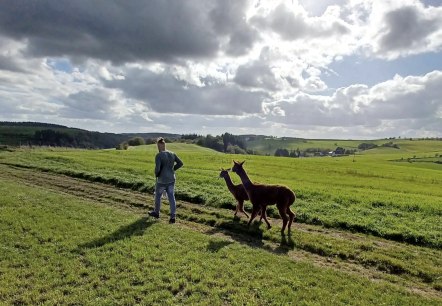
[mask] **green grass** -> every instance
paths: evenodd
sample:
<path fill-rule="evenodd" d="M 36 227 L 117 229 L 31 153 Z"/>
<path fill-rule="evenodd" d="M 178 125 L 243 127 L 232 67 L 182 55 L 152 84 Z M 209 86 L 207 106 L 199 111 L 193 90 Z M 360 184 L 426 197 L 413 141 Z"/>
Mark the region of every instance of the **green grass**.
<path fill-rule="evenodd" d="M 272 184 L 285 184 L 295 191 L 298 198 L 293 207 L 297 215 L 297 222 L 316 224 L 376 235 L 384 238 L 437 248 L 442 248 L 442 188 L 442 165 L 429 160 L 425 162 L 401 162 L 396 160 L 412 158 L 430 158 L 442 151 L 442 141 L 427 141 L 420 151 L 392 153 L 390 148 L 375 149 L 372 154 L 357 155 L 353 162 L 353 156 L 337 158 L 281 158 L 261 156 L 249 156 L 227 155 L 193 145 L 181 144 L 170 144 L 169 149 L 177 152 L 186 165 L 178 171 L 177 198 L 216 207 L 232 208 L 235 204 L 223 181 L 218 179 L 219 168 L 232 166 L 232 159 L 246 159 L 245 168 L 253 181 Z M 152 192 L 154 184 L 153 167 L 156 146 L 140 146 L 127 151 L 105 150 L 88 150 L 46 149 L 24 150 L 0 153 L 0 163 L 13 164 L 45 170 L 112 184 L 118 186 Z M 268 212 L 275 218 L 278 214 L 272 206 Z M 239 178 L 232 174 L 232 179 L 239 184 Z"/>
<path fill-rule="evenodd" d="M 282 138 L 267 138 L 265 139 L 252 140 L 247 142 L 247 148 L 260 153 L 274 155 L 276 149 L 281 148 L 283 149 L 294 150 L 298 149 L 302 151 L 313 148 L 323 150 L 332 151 L 339 147 L 350 150 L 354 149 L 358 149 L 358 145 L 362 143 L 372 143 L 378 145 L 379 148 L 365 151 L 365 153 L 372 154 L 378 151 L 385 153 L 386 152 L 393 154 L 402 153 L 424 152 L 441 151 L 441 141 L 431 140 L 389 139 L 361 140 L 326 140 L 304 139 Z M 385 147 L 380 147 L 384 144 L 388 143 L 391 142 L 398 145 L 400 149 Z"/>
<path fill-rule="evenodd" d="M 96 305 L 123 304 L 197 304 L 212 305 L 239 304 L 260 305 L 292 303 L 298 305 L 339 305 L 343 304 L 372 305 L 440 305 L 440 298 L 426 297 L 404 290 L 383 281 L 372 281 L 365 277 L 352 275 L 327 268 L 320 268 L 307 261 L 294 261 L 284 255 L 278 255 L 234 241 L 198 232 L 180 224 L 171 225 L 144 219 L 138 212 L 109 206 L 41 188 L 30 187 L 10 179 L 0 178 L 0 238 L 0 300 L 6 304 L 73 304 Z"/>
<path fill-rule="evenodd" d="M 247 142 L 247 148 L 254 151 L 258 152 L 262 154 L 268 154 L 273 155 L 278 148 L 290 150 L 294 150 L 298 149 L 302 151 L 307 149 L 316 148 L 322 150 L 332 151 L 336 149 L 336 147 L 342 147 L 345 149 L 357 149 L 358 145 L 364 141 L 350 140 L 314 140 L 304 139 L 269 138 L 265 139 L 253 140 Z"/>
<path fill-rule="evenodd" d="M 270 251 L 284 252 L 291 256 L 299 257 L 299 252 L 307 252 L 313 255 L 312 261 L 317 261 L 320 257 L 321 264 L 341 261 L 346 264 L 352 264 L 346 270 L 355 271 L 364 266 L 364 275 L 371 274 L 375 271 L 383 271 L 382 276 L 377 273 L 374 277 L 389 280 L 395 283 L 404 281 L 431 289 L 441 290 L 442 286 L 442 257 L 439 250 L 390 241 L 368 235 L 352 233 L 346 231 L 331 229 L 325 229 L 321 226 L 294 224 L 292 235 L 288 237 L 281 237 L 279 230 L 281 221 L 272 219 L 273 228 L 268 230 L 256 223 L 248 229 L 245 218 L 232 218 L 232 211 L 178 201 L 178 207 L 180 224 L 183 219 L 194 227 L 202 225 L 208 234 L 223 234 L 235 240 L 248 245 L 269 250 L 268 242 L 279 245 L 276 250 L 271 246 Z M 153 196 L 127 189 L 116 188 L 110 185 L 100 184 L 68 177 L 52 173 L 43 173 L 37 170 L 23 169 L 0 165 L 0 175 L 4 178 L 11 178 L 23 184 L 31 184 L 52 190 L 56 190 L 71 194 L 81 198 L 121 207 L 140 210 L 144 213 L 153 207 Z M 165 205 L 163 212 L 167 218 L 168 209 Z"/>

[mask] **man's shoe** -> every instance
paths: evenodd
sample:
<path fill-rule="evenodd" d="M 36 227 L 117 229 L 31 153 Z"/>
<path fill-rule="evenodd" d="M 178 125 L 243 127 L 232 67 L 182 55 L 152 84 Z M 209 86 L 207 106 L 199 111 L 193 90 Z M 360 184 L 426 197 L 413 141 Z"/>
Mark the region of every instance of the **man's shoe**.
<path fill-rule="evenodd" d="M 174 224 L 176 220 L 174 219 L 176 218 L 171 218 L 169 221 L 170 224 Z"/>
<path fill-rule="evenodd" d="M 148 213 L 148 215 L 157 219 L 159 218 L 159 214 L 154 211 L 152 211 Z"/>

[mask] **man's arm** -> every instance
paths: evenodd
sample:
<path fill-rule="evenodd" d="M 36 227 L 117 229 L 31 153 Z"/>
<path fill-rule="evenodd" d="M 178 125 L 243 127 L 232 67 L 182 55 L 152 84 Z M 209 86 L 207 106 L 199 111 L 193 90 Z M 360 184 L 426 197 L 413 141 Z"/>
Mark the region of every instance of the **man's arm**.
<path fill-rule="evenodd" d="M 161 169 L 161 159 L 159 154 L 157 154 L 155 158 L 155 177 L 158 177 L 160 175 Z"/>
<path fill-rule="evenodd" d="M 175 171 L 182 167 L 183 165 L 183 163 L 177 155 L 175 153 L 175 162 L 176 164 L 174 166 L 174 171 Z"/>

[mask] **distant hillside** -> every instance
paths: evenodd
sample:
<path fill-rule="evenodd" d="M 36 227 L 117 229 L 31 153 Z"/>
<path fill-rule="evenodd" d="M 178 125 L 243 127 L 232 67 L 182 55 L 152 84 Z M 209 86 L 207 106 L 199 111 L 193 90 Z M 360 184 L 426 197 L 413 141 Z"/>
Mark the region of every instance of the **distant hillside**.
<path fill-rule="evenodd" d="M 60 125 L 36 122 L 0 122 L 0 145 L 18 146 L 23 145 L 30 145 L 59 146 L 85 148 L 115 148 L 117 145 L 134 137 L 141 137 L 145 139 L 150 139 L 162 136 L 171 139 L 181 138 L 179 134 L 141 133 L 127 133 L 121 134 L 94 132 Z"/>
<path fill-rule="evenodd" d="M 252 151 L 256 154 L 263 154 L 274 155 L 277 150 L 286 150 L 290 152 L 304 152 L 314 156 L 316 152 L 320 152 L 324 154 L 327 152 L 335 151 L 340 147 L 344 152 L 365 151 L 374 153 L 381 152 L 418 152 L 423 150 L 430 151 L 440 151 L 442 146 L 442 138 L 422 138 L 418 139 L 402 138 L 395 138 L 368 140 L 353 140 L 331 139 L 308 139 L 285 137 L 253 136 L 254 135 L 243 135 L 240 137 L 245 137 L 245 143 L 247 150 Z"/>
<path fill-rule="evenodd" d="M 182 138 L 180 134 L 164 133 L 123 133 L 118 135 L 120 135 L 125 136 L 129 138 L 137 137 L 141 137 L 145 139 L 155 139 L 159 137 L 163 137 L 167 139 L 171 139 L 173 140 Z"/>

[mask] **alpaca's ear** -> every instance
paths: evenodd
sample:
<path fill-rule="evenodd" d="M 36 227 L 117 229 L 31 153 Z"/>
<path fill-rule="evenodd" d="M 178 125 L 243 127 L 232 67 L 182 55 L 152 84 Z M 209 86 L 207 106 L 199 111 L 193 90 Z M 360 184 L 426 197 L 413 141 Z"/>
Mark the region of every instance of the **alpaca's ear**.
<path fill-rule="evenodd" d="M 245 160 L 241 162 L 240 161 L 239 165 L 243 165 L 245 162 Z"/>
<path fill-rule="evenodd" d="M 237 161 L 233 160 L 232 160 L 234 164 L 239 164 Z"/>

